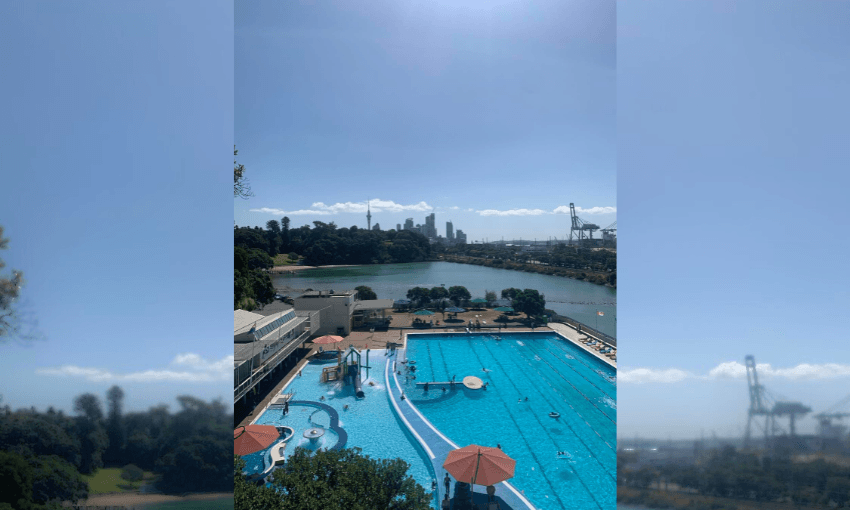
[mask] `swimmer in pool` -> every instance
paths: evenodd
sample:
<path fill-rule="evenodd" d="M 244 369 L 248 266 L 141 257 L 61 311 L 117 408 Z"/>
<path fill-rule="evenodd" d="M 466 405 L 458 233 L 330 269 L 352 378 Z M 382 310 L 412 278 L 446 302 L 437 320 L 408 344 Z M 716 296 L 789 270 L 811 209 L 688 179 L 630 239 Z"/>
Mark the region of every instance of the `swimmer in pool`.
<path fill-rule="evenodd" d="M 348 404 L 344 405 L 343 409 L 346 410 L 348 410 L 349 406 L 347 405 Z"/>

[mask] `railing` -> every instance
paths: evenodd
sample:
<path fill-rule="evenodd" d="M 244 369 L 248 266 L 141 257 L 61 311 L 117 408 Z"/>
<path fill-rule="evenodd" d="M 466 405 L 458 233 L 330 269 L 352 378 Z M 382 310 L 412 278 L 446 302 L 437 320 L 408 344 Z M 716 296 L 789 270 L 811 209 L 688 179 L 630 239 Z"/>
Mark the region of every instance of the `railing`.
<path fill-rule="evenodd" d="M 302 334 L 293 339 L 276 353 L 260 365 L 254 368 L 251 376 L 236 387 L 234 393 L 234 398 L 236 402 L 241 398 L 257 384 L 271 370 L 275 368 L 302 343 L 310 337 L 311 331 L 307 328 Z"/>
<path fill-rule="evenodd" d="M 561 322 L 576 328 L 581 327 L 581 332 L 587 334 L 613 346 L 616 347 L 617 343 L 617 339 L 584 324 L 569 317 L 557 314 L 551 317 L 551 322 Z"/>

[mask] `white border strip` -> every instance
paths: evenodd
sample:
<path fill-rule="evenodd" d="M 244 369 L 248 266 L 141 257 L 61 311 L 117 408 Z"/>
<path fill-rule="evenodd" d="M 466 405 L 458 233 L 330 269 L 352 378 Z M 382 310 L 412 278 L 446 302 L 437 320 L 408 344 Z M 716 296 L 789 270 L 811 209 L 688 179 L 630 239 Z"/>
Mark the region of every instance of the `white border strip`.
<path fill-rule="evenodd" d="M 390 360 L 388 360 L 385 369 L 385 381 L 389 394 L 390 400 L 398 415 L 403 421 L 408 428 L 408 429 L 416 438 L 426 451 L 432 461 L 436 457 L 422 437 L 420 436 L 404 416 L 401 410 L 396 403 L 390 385 L 389 376 Z"/>

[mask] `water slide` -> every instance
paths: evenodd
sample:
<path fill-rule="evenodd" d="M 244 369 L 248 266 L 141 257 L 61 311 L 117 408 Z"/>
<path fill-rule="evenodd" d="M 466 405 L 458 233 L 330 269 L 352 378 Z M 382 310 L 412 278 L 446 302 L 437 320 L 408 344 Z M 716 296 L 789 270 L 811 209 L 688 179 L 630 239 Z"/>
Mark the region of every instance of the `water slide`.
<path fill-rule="evenodd" d="M 365 394 L 362 390 L 358 367 L 356 365 L 349 367 L 349 370 L 352 380 L 354 386 L 355 394 L 357 398 L 364 398 Z"/>

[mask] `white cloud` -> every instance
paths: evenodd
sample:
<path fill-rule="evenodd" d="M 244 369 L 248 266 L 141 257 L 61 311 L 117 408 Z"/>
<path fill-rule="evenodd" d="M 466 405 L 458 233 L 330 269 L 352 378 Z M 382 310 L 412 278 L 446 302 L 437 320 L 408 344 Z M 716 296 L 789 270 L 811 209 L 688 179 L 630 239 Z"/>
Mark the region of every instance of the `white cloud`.
<path fill-rule="evenodd" d="M 475 211 L 482 216 L 536 216 L 548 214 L 570 214 L 570 210 L 568 206 L 559 206 L 551 211 L 540 209 L 527 209 L 523 208 L 507 210 L 488 209 Z M 616 207 L 609 207 L 596 207 L 585 209 L 578 207 L 575 208 L 577 214 L 591 215 L 606 214 L 616 214 Z"/>
<path fill-rule="evenodd" d="M 194 353 L 185 353 L 176 355 L 171 364 L 173 368 L 147 370 L 122 374 L 109 371 L 104 369 L 66 365 L 58 367 L 42 368 L 35 370 L 38 375 L 77 378 L 82 378 L 92 382 L 208 382 L 228 380 L 233 366 L 234 355 L 227 356 L 219 360 L 207 360 Z"/>
<path fill-rule="evenodd" d="M 741 380 L 746 378 L 746 366 L 738 361 L 731 361 L 722 363 L 711 369 L 707 375 L 695 375 L 682 370 L 673 368 L 667 369 L 640 368 L 634 369 L 622 369 L 618 371 L 618 382 L 627 383 L 645 383 L 649 382 L 666 383 L 677 383 L 687 379 L 718 380 Z M 755 365 L 760 379 L 785 379 L 794 381 L 805 380 L 820 380 L 850 377 L 850 365 L 833 363 L 817 364 L 811 364 L 805 363 L 786 368 L 774 368 L 769 363 Z"/>
<path fill-rule="evenodd" d="M 792 367 L 784 368 L 775 368 L 770 364 L 756 364 L 756 369 L 759 377 L 764 379 L 777 378 L 792 380 L 816 380 L 840 378 L 850 376 L 850 365 L 833 363 L 817 364 L 802 363 Z M 734 361 L 720 364 L 709 372 L 709 377 L 719 379 L 744 379 L 746 375 L 746 366 L 738 362 Z"/>
<path fill-rule="evenodd" d="M 581 215 L 581 214 L 588 215 L 615 214 L 617 211 L 616 207 L 607 206 L 603 207 L 598 206 L 586 209 L 579 207 L 575 207 L 576 214 Z M 554 214 L 570 214 L 570 210 L 569 206 L 562 206 L 564 205 L 556 207 L 553 211 Z"/>
<path fill-rule="evenodd" d="M 660 369 L 638 368 L 636 369 L 624 369 L 618 370 L 617 375 L 618 383 L 634 383 L 638 384 L 647 383 L 676 383 L 694 376 L 690 373 L 677 369 Z"/>
<path fill-rule="evenodd" d="M 352 213 L 365 214 L 367 211 L 367 203 L 365 202 L 353 202 L 337 203 L 329 205 L 322 202 L 316 202 L 312 204 L 309 209 L 303 209 L 291 211 L 267 207 L 249 210 L 253 212 L 265 213 L 278 216 L 289 215 L 330 215 L 346 213 Z M 413 204 L 400 204 L 390 200 L 386 200 L 375 199 L 369 201 L 369 208 L 373 213 L 390 212 L 402 212 L 406 211 L 423 212 L 429 212 L 434 208 L 423 201 Z"/>
<path fill-rule="evenodd" d="M 475 211 L 482 216 L 533 216 L 547 214 L 549 213 L 547 211 L 540 209 L 514 209 L 502 211 L 491 209 Z"/>

